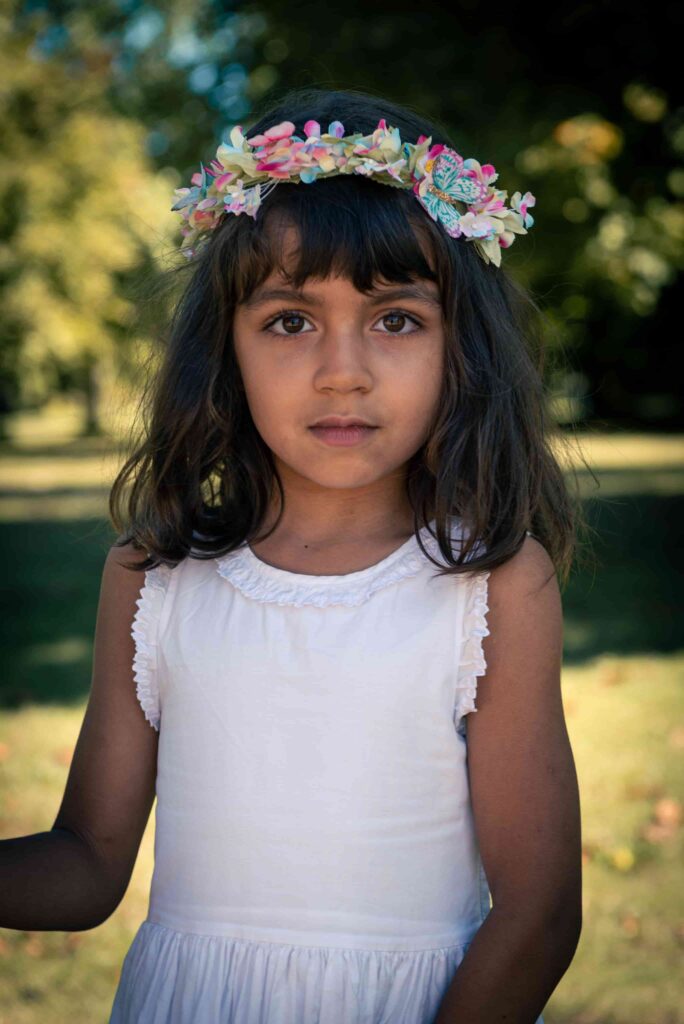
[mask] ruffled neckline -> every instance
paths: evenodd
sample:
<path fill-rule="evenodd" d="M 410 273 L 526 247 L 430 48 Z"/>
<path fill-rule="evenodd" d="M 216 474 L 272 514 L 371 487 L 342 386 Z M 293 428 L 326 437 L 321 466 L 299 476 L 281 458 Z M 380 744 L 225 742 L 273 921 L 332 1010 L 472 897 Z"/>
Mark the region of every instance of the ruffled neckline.
<path fill-rule="evenodd" d="M 218 573 L 248 597 L 258 601 L 297 606 L 310 605 L 321 607 L 336 604 L 351 606 L 360 605 L 379 589 L 418 574 L 426 565 L 430 565 L 419 545 L 417 537 L 414 533 L 408 540 L 380 561 L 364 569 L 345 574 L 329 575 L 300 574 L 270 565 L 259 558 L 248 544 L 215 559 Z M 439 556 L 439 544 L 430 531 L 435 529 L 435 519 L 419 531 L 423 545 L 433 557 Z"/>

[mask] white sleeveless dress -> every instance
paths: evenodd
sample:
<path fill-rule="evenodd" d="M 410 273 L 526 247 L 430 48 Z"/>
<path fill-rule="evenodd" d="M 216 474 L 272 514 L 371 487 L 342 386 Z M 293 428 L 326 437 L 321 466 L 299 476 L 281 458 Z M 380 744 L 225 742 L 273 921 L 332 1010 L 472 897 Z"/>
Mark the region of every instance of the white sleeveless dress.
<path fill-rule="evenodd" d="M 477 678 L 486 672 L 481 639 L 487 635 L 487 575 L 439 578 L 414 536 L 378 564 L 346 575 L 319 576 L 294 573 L 265 564 L 248 546 L 209 561 L 187 558 L 173 569 L 163 566 L 147 571 L 133 628 L 137 695 L 146 718 L 159 732 L 154 870 L 148 912 L 125 956 L 109 1024 L 431 1024 L 455 972 L 492 904 L 475 836 L 467 772 L 467 714 L 475 711 Z M 425 528 L 420 532 L 426 549 L 444 565 L 436 542 Z M 455 551 L 462 535 L 457 524 L 453 531 Z"/>

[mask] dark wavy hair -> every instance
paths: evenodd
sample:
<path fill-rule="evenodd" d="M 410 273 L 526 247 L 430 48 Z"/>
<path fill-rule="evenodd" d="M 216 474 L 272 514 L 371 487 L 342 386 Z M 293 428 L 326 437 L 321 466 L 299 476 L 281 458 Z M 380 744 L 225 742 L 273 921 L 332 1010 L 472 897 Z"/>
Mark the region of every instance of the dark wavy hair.
<path fill-rule="evenodd" d="M 446 338 L 445 369 L 441 399 L 428 439 L 406 464 L 406 492 L 414 512 L 414 531 L 425 553 L 418 531 L 435 519 L 435 532 L 445 563 L 439 573 L 484 572 L 512 557 L 530 531 L 545 547 L 564 586 L 576 554 L 579 526 L 584 525 L 577 489 L 573 493 L 550 442 L 563 446 L 563 437 L 551 422 L 544 379 L 545 317 L 533 297 L 501 267 L 486 264 L 469 241 L 453 239 L 426 214 L 411 192 L 352 175 L 322 179 L 307 187 L 282 181 L 264 201 L 257 218 L 227 214 L 193 259 L 171 269 L 175 284 L 182 279 L 182 290 L 160 334 L 161 358 L 143 387 L 136 437 L 109 493 L 109 512 L 121 546 L 131 542 L 148 557 L 127 567 L 144 570 L 162 563 L 173 566 L 186 557 L 215 558 L 258 538 L 276 485 L 280 495 L 280 519 L 286 498 L 271 452 L 255 428 L 246 402 L 232 337 L 233 312 L 276 269 L 298 288 L 310 277 L 345 276 L 361 292 L 369 291 L 377 280 L 405 283 L 418 277 L 435 281 L 440 289 Z M 404 106 L 358 91 L 300 89 L 288 92 L 244 132 L 248 137 L 284 120 L 293 122 L 300 137 L 307 120 L 343 122 L 346 133 L 372 133 L 382 117 L 409 142 L 429 134 L 434 142 L 458 148 L 440 126 Z M 295 267 L 282 265 L 282 224 L 294 226 L 300 242 Z M 467 528 L 466 542 L 453 553 L 448 517 L 459 516 Z"/>

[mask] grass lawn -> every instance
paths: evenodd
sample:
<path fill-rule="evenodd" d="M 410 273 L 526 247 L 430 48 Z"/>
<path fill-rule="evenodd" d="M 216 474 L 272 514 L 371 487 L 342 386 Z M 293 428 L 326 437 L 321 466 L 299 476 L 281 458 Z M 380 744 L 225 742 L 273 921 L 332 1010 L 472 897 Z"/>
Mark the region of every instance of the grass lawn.
<path fill-rule="evenodd" d="M 545 1024 L 684 1024 L 680 979 L 684 940 L 684 914 L 682 802 L 684 798 L 684 646 L 678 626 L 682 620 L 680 524 L 684 513 L 684 444 L 681 438 L 609 435 L 585 438 L 585 450 L 599 483 L 584 469 L 580 475 L 590 521 L 598 531 L 594 569 L 574 576 L 563 596 L 566 623 L 563 699 L 578 771 L 582 801 L 584 860 L 584 928 L 575 958 L 544 1013 Z M 0 690 L 0 838 L 49 830 L 60 802 L 89 687 L 94 625 L 102 565 L 113 535 L 106 521 L 106 495 L 115 462 L 107 442 L 74 440 L 27 418 L 12 441 L 0 444 L 0 542 L 3 554 L 3 681 Z M 79 933 L 0 931 L 0 1024 L 106 1022 L 123 958 L 146 909 L 153 859 L 154 813 L 150 818 L 129 890 L 115 914 L 99 928 Z"/>

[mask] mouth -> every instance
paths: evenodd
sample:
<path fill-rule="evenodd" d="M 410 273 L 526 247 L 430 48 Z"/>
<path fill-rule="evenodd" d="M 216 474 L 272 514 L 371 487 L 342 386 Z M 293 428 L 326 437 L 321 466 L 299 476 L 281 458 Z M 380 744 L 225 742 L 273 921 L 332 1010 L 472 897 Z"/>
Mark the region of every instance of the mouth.
<path fill-rule="evenodd" d="M 336 427 L 341 428 L 354 427 L 358 426 L 363 427 L 375 428 L 375 425 L 363 419 L 351 417 L 347 418 L 339 416 L 327 416 L 320 419 L 310 426 L 313 427 Z"/>
<path fill-rule="evenodd" d="M 380 428 L 360 423 L 355 423 L 346 426 L 332 425 L 314 425 L 309 428 L 313 435 L 323 442 L 329 444 L 343 446 L 355 445 L 369 438 Z"/>

